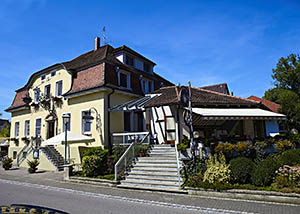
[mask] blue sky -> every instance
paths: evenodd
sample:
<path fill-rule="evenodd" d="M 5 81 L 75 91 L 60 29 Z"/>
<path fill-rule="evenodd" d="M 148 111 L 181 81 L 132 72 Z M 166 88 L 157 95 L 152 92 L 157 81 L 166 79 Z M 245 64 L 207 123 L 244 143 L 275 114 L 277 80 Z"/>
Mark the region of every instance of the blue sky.
<path fill-rule="evenodd" d="M 272 70 L 281 56 L 285 57 L 292 53 L 300 53 L 300 0 L 268 1 L 259 0 L 239 1 L 230 0 L 224 1 L 178 1 L 174 0 L 170 1 L 137 1 L 63 0 L 1 0 L 0 11 L 0 110 L 4 118 L 10 118 L 10 114 L 3 112 L 13 101 L 16 90 L 25 84 L 32 73 L 56 63 L 69 60 L 92 49 L 94 36 L 99 36 L 103 26 L 106 26 L 107 35 L 111 45 L 115 47 L 126 45 L 147 57 L 156 63 L 155 71 L 176 84 L 186 84 L 190 79 L 194 87 L 227 82 L 231 91 L 237 96 L 246 97 L 251 95 L 262 96 L 265 90 L 272 87 Z"/>

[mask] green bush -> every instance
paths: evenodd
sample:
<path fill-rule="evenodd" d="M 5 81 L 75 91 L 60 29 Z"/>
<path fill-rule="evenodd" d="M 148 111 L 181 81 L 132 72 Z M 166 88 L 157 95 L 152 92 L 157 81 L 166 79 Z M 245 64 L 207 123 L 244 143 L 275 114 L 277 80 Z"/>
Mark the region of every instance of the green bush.
<path fill-rule="evenodd" d="M 27 163 L 29 167 L 28 170 L 29 173 L 35 173 L 36 172 L 38 168 L 37 168 L 39 164 L 39 161 L 36 159 L 32 160 L 34 161 L 29 161 L 28 159 Z"/>
<path fill-rule="evenodd" d="M 203 180 L 203 176 L 202 173 L 196 173 L 198 174 L 189 177 L 185 183 L 185 186 L 192 187 L 199 187 Z"/>
<path fill-rule="evenodd" d="M 96 177 L 100 175 L 104 175 L 106 171 L 106 163 L 100 157 L 95 155 L 90 155 L 92 156 L 86 156 L 83 158 L 82 165 L 82 171 L 84 176 L 91 177 Z"/>
<path fill-rule="evenodd" d="M 184 136 L 184 137 L 181 142 L 177 145 L 177 150 L 181 152 L 183 152 L 187 150 L 188 147 L 189 149 L 190 145 L 190 141 L 187 136 Z"/>
<path fill-rule="evenodd" d="M 115 175 L 113 174 L 106 174 L 108 175 L 98 176 L 97 177 L 97 178 L 102 179 L 110 180 L 114 180 L 115 179 Z"/>
<path fill-rule="evenodd" d="M 217 155 L 213 156 L 211 155 L 207 161 L 207 169 L 204 174 L 204 178 L 203 181 L 206 181 L 210 183 L 226 183 L 230 180 L 230 176 L 231 172 L 229 168 L 231 166 L 226 164 L 225 156 L 222 154 L 221 153 L 218 157 Z"/>
<path fill-rule="evenodd" d="M 281 152 L 292 149 L 296 146 L 290 141 L 288 140 L 280 140 L 275 143 L 275 147 L 276 151 Z"/>
<path fill-rule="evenodd" d="M 293 148 L 292 150 L 288 150 L 282 153 L 278 156 L 278 161 L 280 165 L 281 166 L 285 165 L 294 166 L 298 164 L 300 164 L 300 149 L 294 150 Z"/>
<path fill-rule="evenodd" d="M 280 165 L 275 157 L 268 157 L 268 158 L 259 162 L 253 169 L 251 179 L 252 177 L 252 183 L 256 186 L 263 186 L 263 187 L 271 185 L 275 176 L 276 169 L 277 170 L 280 166 Z"/>
<path fill-rule="evenodd" d="M 232 180 L 234 183 L 245 184 L 251 183 L 251 175 L 255 165 L 250 159 L 243 157 L 237 157 L 239 158 L 232 159 L 230 162 L 230 168 L 231 172 Z"/>
<path fill-rule="evenodd" d="M 4 158 L 2 161 L 2 166 L 5 170 L 9 170 L 12 166 L 13 161 L 12 158 Z"/>

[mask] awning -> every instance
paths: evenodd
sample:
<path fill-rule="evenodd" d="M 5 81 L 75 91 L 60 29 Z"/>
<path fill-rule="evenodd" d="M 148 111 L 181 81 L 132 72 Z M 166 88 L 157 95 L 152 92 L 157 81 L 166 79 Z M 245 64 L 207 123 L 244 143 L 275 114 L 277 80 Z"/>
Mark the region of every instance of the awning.
<path fill-rule="evenodd" d="M 144 110 L 144 105 L 159 95 L 155 94 L 150 94 L 152 95 L 147 95 L 143 97 L 133 100 L 132 100 L 128 102 L 123 104 L 117 105 L 111 108 L 110 111 L 140 111 Z"/>
<path fill-rule="evenodd" d="M 258 120 L 285 120 L 285 115 L 257 108 L 193 108 L 192 111 L 197 115 L 201 116 L 202 117 L 197 119 L 206 120 L 243 120 L 247 119 Z"/>
<path fill-rule="evenodd" d="M 0 146 L 9 146 L 9 141 L 7 140 L 0 142 Z"/>
<path fill-rule="evenodd" d="M 76 143 L 85 142 L 83 143 L 89 142 L 93 142 L 94 140 L 94 138 L 87 136 L 76 133 L 75 133 L 68 131 L 67 132 L 67 142 L 70 143 Z M 48 139 L 48 140 L 42 142 L 41 144 L 42 148 L 43 146 L 54 145 L 64 144 L 65 140 L 65 132 L 64 132 L 60 134 Z"/>

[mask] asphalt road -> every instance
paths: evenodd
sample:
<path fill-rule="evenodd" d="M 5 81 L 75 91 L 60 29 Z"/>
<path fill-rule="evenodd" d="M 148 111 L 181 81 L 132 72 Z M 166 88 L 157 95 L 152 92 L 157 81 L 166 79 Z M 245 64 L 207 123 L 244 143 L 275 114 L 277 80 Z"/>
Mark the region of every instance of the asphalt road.
<path fill-rule="evenodd" d="M 20 204 L 24 204 L 37 205 L 56 209 L 71 213 L 97 213 L 101 214 L 138 213 L 148 214 L 153 213 L 175 214 L 184 213 L 190 214 L 195 213 L 232 213 L 227 210 L 204 208 L 193 206 L 183 206 L 170 203 L 161 203 L 153 201 L 128 198 L 80 191 L 72 190 L 63 188 L 51 187 L 43 185 L 38 185 L 14 181 L 0 180 L 0 187 L 1 191 L 0 193 L 1 205 Z"/>
<path fill-rule="evenodd" d="M 224 208 L 217 208 L 213 206 L 204 205 L 203 202 L 208 201 L 211 203 L 224 203 L 226 200 L 218 199 L 206 199 L 194 197 L 190 198 L 199 202 L 192 205 L 188 205 L 182 199 L 182 203 L 178 203 L 178 197 L 184 197 L 182 196 L 177 196 L 173 194 L 167 195 L 155 193 L 150 193 L 158 196 L 156 198 L 170 198 L 169 202 L 162 200 L 152 200 L 108 194 L 99 193 L 91 191 L 85 191 L 61 187 L 57 187 L 3 179 L 0 179 L 0 205 L 7 206 L 14 203 L 21 204 L 28 204 L 48 207 L 64 211 L 70 213 L 97 213 L 102 214 L 139 213 L 145 214 L 156 213 L 172 214 L 187 213 L 242 213 L 246 214 L 251 213 L 300 213 L 300 206 L 296 206 L 290 205 L 241 201 L 237 201 L 227 200 L 227 202 L 228 206 L 224 206 Z M 183 198 L 189 199 L 190 196 Z"/>

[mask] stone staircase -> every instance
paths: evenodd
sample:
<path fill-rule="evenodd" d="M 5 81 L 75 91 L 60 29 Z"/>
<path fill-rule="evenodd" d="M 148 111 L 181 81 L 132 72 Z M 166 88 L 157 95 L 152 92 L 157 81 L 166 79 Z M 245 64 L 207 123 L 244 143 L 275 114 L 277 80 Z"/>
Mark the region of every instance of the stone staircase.
<path fill-rule="evenodd" d="M 50 145 L 49 146 L 41 147 L 42 152 L 46 155 L 47 159 L 57 168 L 57 171 L 61 171 L 64 170 L 64 166 L 63 168 L 64 163 L 64 159 L 62 155 L 56 150 L 54 146 Z"/>
<path fill-rule="evenodd" d="M 140 189 L 153 190 L 179 192 L 181 191 L 179 186 L 177 165 L 175 148 L 168 145 L 155 145 L 148 155 L 150 156 L 145 157 L 139 157 L 135 164 L 126 177 L 121 183 L 118 187 L 127 188 L 133 188 Z"/>

